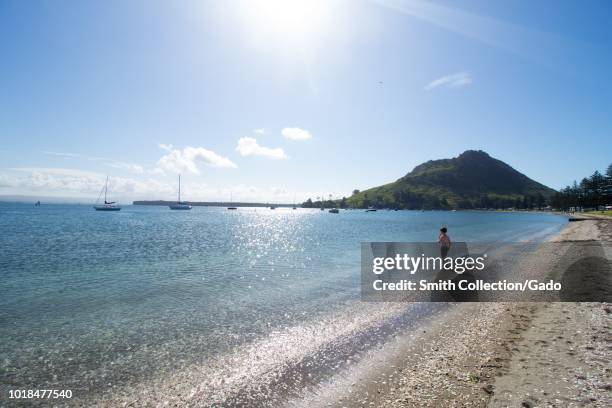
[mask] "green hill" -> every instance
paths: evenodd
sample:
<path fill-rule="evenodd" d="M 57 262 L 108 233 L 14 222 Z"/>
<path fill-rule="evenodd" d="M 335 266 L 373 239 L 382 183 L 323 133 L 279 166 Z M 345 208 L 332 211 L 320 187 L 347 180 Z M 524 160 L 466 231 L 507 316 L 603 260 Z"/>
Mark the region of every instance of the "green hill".
<path fill-rule="evenodd" d="M 360 208 L 372 206 L 379 208 L 427 209 L 507 208 L 527 208 L 542 207 L 555 191 L 529 178 L 502 161 L 493 158 L 483 151 L 467 150 L 456 158 L 429 161 L 417 166 L 408 174 L 394 182 L 359 192 L 346 199 L 346 206 Z"/>

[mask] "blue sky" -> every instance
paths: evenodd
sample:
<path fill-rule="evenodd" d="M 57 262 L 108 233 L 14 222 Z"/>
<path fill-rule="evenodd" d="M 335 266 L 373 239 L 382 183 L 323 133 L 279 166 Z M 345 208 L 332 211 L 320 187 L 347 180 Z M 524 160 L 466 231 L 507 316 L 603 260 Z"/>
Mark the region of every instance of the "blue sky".
<path fill-rule="evenodd" d="M 321 194 L 338 196 L 395 180 L 423 161 L 455 156 L 467 149 L 482 149 L 548 186 L 559 188 L 612 162 L 612 80 L 612 29 L 608 23 L 612 8 L 608 1 L 427 2 L 406 0 L 256 1 L 48 1 L 28 2 L 3 0 L 0 6 L 0 194 L 95 198 L 105 176 L 110 175 L 118 199 L 154 198 L 169 199 L 174 196 L 177 172 L 183 173 L 184 199 L 233 200 L 298 201 Z"/>

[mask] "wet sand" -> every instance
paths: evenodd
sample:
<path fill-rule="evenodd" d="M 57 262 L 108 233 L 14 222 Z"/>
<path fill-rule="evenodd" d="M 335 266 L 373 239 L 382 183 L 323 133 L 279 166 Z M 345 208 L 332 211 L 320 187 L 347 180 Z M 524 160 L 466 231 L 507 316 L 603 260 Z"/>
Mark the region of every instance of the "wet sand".
<path fill-rule="evenodd" d="M 427 327 L 403 349 L 381 349 L 379 355 L 385 356 L 377 370 L 373 369 L 347 387 L 336 387 L 336 398 L 324 391 L 311 401 L 312 405 L 398 407 L 554 407 L 581 406 L 612 407 L 612 305 L 608 303 L 558 303 L 497 303 L 461 304 Z M 563 245 L 564 254 L 534 253 L 540 271 L 550 276 L 575 279 L 576 272 L 589 268 L 610 275 L 609 262 L 611 258 L 612 220 L 587 220 L 571 223 L 550 241 L 577 244 Z M 590 259 L 590 264 L 575 265 L 577 259 Z M 582 290 L 593 290 L 598 285 L 582 286 Z"/>

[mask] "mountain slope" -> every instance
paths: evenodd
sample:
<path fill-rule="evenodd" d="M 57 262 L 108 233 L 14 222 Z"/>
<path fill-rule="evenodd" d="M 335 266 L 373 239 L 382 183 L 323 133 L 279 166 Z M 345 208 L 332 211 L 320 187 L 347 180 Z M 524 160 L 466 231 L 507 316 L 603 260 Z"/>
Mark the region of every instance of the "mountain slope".
<path fill-rule="evenodd" d="M 554 191 L 517 171 L 507 164 L 490 156 L 486 152 L 469 150 L 454 158 L 429 161 L 417 166 L 408 174 L 394 182 L 357 193 L 347 199 L 347 206 L 362 207 L 373 206 L 377 207 L 419 209 L 476 208 L 530 208 L 543 206 Z"/>

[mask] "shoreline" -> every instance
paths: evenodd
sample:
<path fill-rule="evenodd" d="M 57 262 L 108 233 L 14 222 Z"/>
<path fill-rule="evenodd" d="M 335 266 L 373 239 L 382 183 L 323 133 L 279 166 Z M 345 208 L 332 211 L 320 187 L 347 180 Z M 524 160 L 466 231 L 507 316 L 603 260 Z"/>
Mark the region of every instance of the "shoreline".
<path fill-rule="evenodd" d="M 518 389 L 519 385 L 508 380 L 520 381 L 522 373 L 511 376 L 517 369 L 512 365 L 525 357 L 517 357 L 518 350 L 531 350 L 520 345 L 532 323 L 549 315 L 543 312 L 544 303 L 495 303 L 468 303 L 450 304 L 448 310 L 432 319 L 424 320 L 412 330 L 400 331 L 390 336 L 388 341 L 375 346 L 356 359 L 321 361 L 327 373 L 322 377 L 313 374 L 312 381 L 302 378 L 313 366 L 314 360 L 305 367 L 292 369 L 293 362 L 289 361 L 280 365 L 289 371 L 279 370 L 279 366 L 269 366 L 254 380 L 237 388 L 231 385 L 233 376 L 226 376 L 219 384 L 200 378 L 200 386 L 190 379 L 191 368 L 158 378 L 138 390 L 130 387 L 111 395 L 99 395 L 87 400 L 95 406 L 129 405 L 136 403 L 204 406 L 217 401 L 222 407 L 253 403 L 263 406 L 320 407 L 326 406 L 367 407 L 431 407 L 464 406 L 468 407 L 507 406 L 509 404 L 492 405 L 497 398 L 513 398 L 502 391 L 508 389 Z M 568 242 L 603 238 L 598 229 L 592 229 L 599 221 L 567 223 L 560 232 L 548 239 L 553 242 Z M 251 372 L 259 370 L 258 365 L 264 366 L 264 359 L 254 366 L 241 367 L 237 372 Z M 301 385 L 293 389 L 297 394 L 286 394 L 283 389 L 292 389 L 291 382 L 295 375 Z M 550 261 L 556 254 L 548 252 L 542 259 Z M 347 345 L 354 343 L 354 334 L 345 339 Z M 328 345 L 335 349 L 340 346 L 336 339 Z M 162 390 L 172 390 L 173 395 L 167 395 Z M 254 362 L 252 354 L 245 361 Z M 303 361 L 303 357 L 296 356 L 296 361 Z M 326 350 L 323 354 L 328 355 L 333 350 Z M 204 374 L 196 369 L 196 376 Z M 271 375 L 277 380 L 265 379 Z M 313 357 L 319 354 L 305 353 Z"/>
<path fill-rule="evenodd" d="M 537 406 L 532 400 L 518 400 L 506 391 L 524 389 L 523 394 L 533 393 L 527 388 L 540 378 L 546 378 L 546 367 L 552 364 L 544 360 L 539 367 L 530 367 L 534 377 L 527 385 L 521 382 L 525 375 L 521 360 L 535 360 L 549 342 L 546 333 L 556 330 L 555 337 L 571 338 L 557 325 L 527 335 L 534 324 L 538 329 L 552 319 L 565 323 L 566 311 L 555 309 L 558 304 L 498 303 L 447 303 L 441 312 L 412 314 L 403 309 L 406 304 L 361 304 L 361 314 L 350 304 L 324 321 L 315 319 L 301 326 L 237 348 L 240 353 L 229 354 L 205 364 L 195 363 L 157 373 L 140 382 L 119 384 L 101 392 L 95 392 L 73 399 L 68 405 L 111 406 L 209 406 L 217 402 L 220 406 L 256 405 L 261 406 L 355 406 L 420 407 L 471 406 L 484 407 L 498 401 L 496 406 L 520 406 L 524 402 Z M 569 262 L 575 253 L 566 251 L 576 241 L 612 241 L 612 224 L 594 220 L 584 222 L 566 223 L 548 241 L 567 243 L 559 246 L 563 251 L 539 253 L 529 257 L 530 267 L 554 269 L 550 261 Z M 591 304 L 568 304 L 575 307 L 568 312 L 577 321 L 574 330 L 586 334 L 610 322 L 605 320 L 606 309 L 597 309 Z M 597 393 L 612 382 L 604 367 L 598 370 L 609 377 L 595 376 L 583 367 L 572 375 L 577 384 L 596 390 L 587 397 L 607 401 Z M 597 344 L 586 343 L 590 338 L 579 339 L 581 348 L 594 347 L 588 359 L 603 360 L 609 350 L 604 333 L 593 333 L 601 338 Z M 411 317 L 417 321 L 414 327 L 405 327 L 406 317 Z M 559 357 L 575 351 L 559 347 Z M 569 361 L 559 368 L 560 372 L 577 363 Z M 593 317 L 593 326 L 579 326 L 587 321 L 586 317 Z M 434 302 L 423 306 L 443 305 Z"/>
<path fill-rule="evenodd" d="M 612 309 L 610 303 L 579 303 L 573 302 L 525 303 L 469 303 L 459 304 L 444 316 L 425 327 L 412 344 L 394 354 L 388 350 L 380 350 L 378 358 L 386 361 L 379 370 L 372 370 L 338 395 L 332 406 L 418 407 L 488 407 L 585 406 L 606 407 L 612 405 L 612 365 L 609 361 L 609 345 L 612 340 Z M 539 267 L 544 268 L 550 273 L 557 268 L 556 261 L 563 263 L 571 262 L 573 242 L 603 242 L 602 249 L 606 258 L 611 260 L 612 222 L 607 220 L 589 219 L 582 222 L 569 223 L 548 241 L 568 243 L 568 252 L 557 259 L 540 256 Z M 319 398 L 314 405 L 320 406 L 327 402 Z"/>

